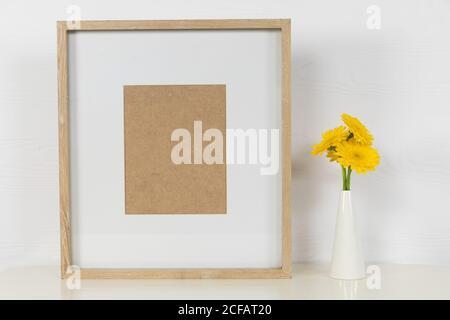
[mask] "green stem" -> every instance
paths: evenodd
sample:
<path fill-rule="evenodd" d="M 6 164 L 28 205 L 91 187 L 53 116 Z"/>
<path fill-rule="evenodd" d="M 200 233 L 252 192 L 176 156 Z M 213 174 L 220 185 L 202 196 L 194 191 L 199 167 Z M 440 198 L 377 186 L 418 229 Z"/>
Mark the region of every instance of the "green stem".
<path fill-rule="evenodd" d="M 346 168 L 343 166 L 341 166 L 342 170 L 342 176 L 343 190 L 345 191 L 349 191 L 350 189 L 351 175 L 352 171 L 351 167 Z"/>
<path fill-rule="evenodd" d="M 350 190 L 351 179 L 351 175 L 352 171 L 351 167 L 348 167 L 347 171 L 348 171 L 347 177 L 346 181 L 347 179 L 347 190 Z"/>
<path fill-rule="evenodd" d="M 347 181 L 345 180 L 347 180 L 347 176 L 345 167 L 343 166 L 341 166 L 342 170 L 342 178 L 343 186 L 343 190 L 346 190 Z"/>

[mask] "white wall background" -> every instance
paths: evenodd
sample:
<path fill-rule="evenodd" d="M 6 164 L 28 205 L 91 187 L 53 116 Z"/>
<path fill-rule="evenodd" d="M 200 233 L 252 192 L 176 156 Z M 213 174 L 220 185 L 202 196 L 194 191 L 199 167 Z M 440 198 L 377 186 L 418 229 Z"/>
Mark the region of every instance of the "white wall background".
<path fill-rule="evenodd" d="M 362 177 L 357 175 L 353 180 L 354 207 L 360 218 L 366 256 L 369 261 L 450 265 L 450 145 L 450 1 L 368 1 L 364 0 L 334 1 L 263 1 L 259 0 L 125 1 L 31 1 L 9 0 L 0 2 L 0 267 L 27 264 L 58 264 L 59 258 L 56 57 L 56 20 L 66 19 L 66 7 L 72 3 L 80 6 L 83 19 L 171 19 L 194 18 L 292 18 L 293 152 L 293 248 L 295 261 L 327 261 L 330 255 L 340 182 L 340 169 L 330 165 L 323 159 L 313 159 L 308 153 L 310 145 L 318 140 L 322 131 L 337 124 L 340 113 L 346 112 L 360 117 L 374 133 L 382 158 L 378 172 Z M 367 7 L 373 3 L 381 8 L 381 30 L 371 30 L 366 27 Z"/>

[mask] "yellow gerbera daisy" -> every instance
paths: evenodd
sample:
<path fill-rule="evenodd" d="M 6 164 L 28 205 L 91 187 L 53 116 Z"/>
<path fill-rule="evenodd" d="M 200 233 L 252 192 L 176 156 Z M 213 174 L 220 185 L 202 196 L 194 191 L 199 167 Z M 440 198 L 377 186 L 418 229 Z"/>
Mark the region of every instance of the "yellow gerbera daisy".
<path fill-rule="evenodd" d="M 379 154 L 376 149 L 370 146 L 365 145 L 361 145 L 353 142 L 348 141 L 342 143 L 336 147 L 337 161 L 339 163 L 346 168 L 350 167 L 358 173 L 365 173 L 371 170 L 375 170 L 375 167 L 379 164 L 380 160 Z"/>
<path fill-rule="evenodd" d="M 328 151 L 326 156 L 330 159 L 330 162 L 336 161 L 338 157 L 338 153 L 337 155 L 336 151 L 335 151 L 332 150 Z"/>
<path fill-rule="evenodd" d="M 369 146 L 371 145 L 373 141 L 373 137 L 367 128 L 356 118 L 344 113 L 341 117 L 343 121 L 347 126 L 352 135 L 356 142 L 357 142 L 363 145 L 367 145 Z"/>
<path fill-rule="evenodd" d="M 330 130 L 322 134 L 322 140 L 320 143 L 313 146 L 313 150 L 311 152 L 312 155 L 316 155 L 321 154 L 329 149 L 330 147 L 335 146 L 341 142 L 346 140 L 349 134 L 345 127 L 344 126 L 340 126 L 338 127 Z"/>

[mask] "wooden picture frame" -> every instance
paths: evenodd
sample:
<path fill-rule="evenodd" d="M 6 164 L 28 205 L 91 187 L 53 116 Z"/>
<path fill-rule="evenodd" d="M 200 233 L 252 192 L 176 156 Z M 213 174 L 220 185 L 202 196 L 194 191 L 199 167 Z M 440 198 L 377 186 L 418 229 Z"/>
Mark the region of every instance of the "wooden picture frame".
<path fill-rule="evenodd" d="M 61 256 L 61 278 L 69 276 L 68 269 L 72 264 L 71 232 L 70 193 L 70 168 L 69 107 L 68 84 L 68 33 L 72 32 L 122 30 L 221 30 L 274 29 L 281 31 L 281 109 L 281 160 L 282 211 L 281 216 L 281 266 L 277 268 L 205 268 L 177 269 L 110 269 L 106 268 L 92 269 L 80 269 L 82 279 L 124 279 L 201 278 L 287 278 L 291 277 L 291 214 L 290 210 L 291 200 L 290 190 L 291 186 L 291 69 L 290 19 L 252 19 L 248 20 L 176 20 L 122 21 L 82 21 L 73 26 L 65 21 L 57 21 L 58 98 L 59 140 L 59 181 L 60 203 L 60 234 Z"/>

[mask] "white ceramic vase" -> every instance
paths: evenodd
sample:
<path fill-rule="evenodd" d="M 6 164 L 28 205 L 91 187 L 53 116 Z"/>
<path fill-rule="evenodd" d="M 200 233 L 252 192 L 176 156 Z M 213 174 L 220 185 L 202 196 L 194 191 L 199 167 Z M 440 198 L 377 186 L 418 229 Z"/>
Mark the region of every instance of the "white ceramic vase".
<path fill-rule="evenodd" d="M 336 221 L 335 236 L 331 266 L 330 277 L 337 279 L 348 280 L 353 280 L 365 278 L 365 266 L 358 235 L 356 223 L 352 210 L 351 195 L 351 191 L 342 191 L 340 198 Z"/>

